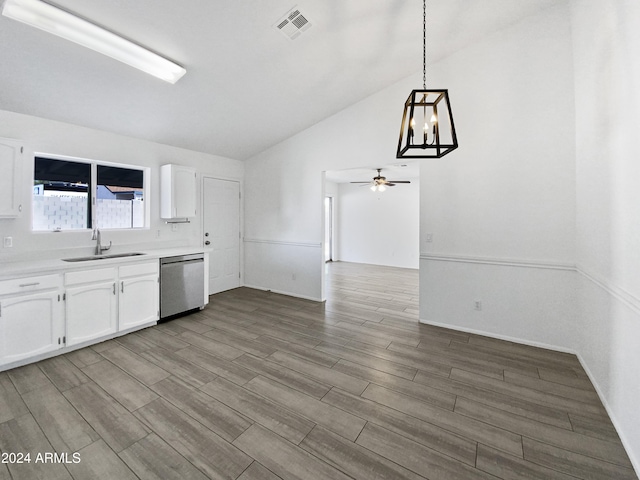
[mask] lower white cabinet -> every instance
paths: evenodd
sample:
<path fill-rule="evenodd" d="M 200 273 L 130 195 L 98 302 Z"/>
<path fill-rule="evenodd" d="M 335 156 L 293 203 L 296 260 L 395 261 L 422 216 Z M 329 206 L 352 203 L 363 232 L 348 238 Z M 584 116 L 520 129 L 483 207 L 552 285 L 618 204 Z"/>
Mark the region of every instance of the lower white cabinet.
<path fill-rule="evenodd" d="M 158 261 L 140 264 L 121 266 L 119 272 L 120 286 L 118 312 L 118 330 L 121 331 L 159 320 L 159 268 Z"/>
<path fill-rule="evenodd" d="M 85 342 L 109 335 L 117 331 L 117 309 L 116 282 L 114 281 L 99 283 L 76 287 L 67 288 L 66 293 L 66 345 L 70 346 Z"/>
<path fill-rule="evenodd" d="M 117 289 L 116 268 L 106 268 L 75 272 L 65 273 L 66 296 L 66 345 L 71 346 L 107 336 L 117 331 Z"/>
<path fill-rule="evenodd" d="M 9 364 L 57 350 L 63 346 L 64 326 L 64 316 L 62 298 L 62 278 L 59 274 L 49 276 L 26 278 L 0 282 L 0 366 Z"/>
<path fill-rule="evenodd" d="M 79 345 L 88 345 L 114 336 L 120 332 L 126 332 L 155 323 L 159 318 L 159 263 L 157 259 L 143 262 L 73 271 L 57 274 L 0 281 L 0 371 L 27 363 L 31 359 L 36 360 L 57 349 Z"/>
<path fill-rule="evenodd" d="M 66 297 L 66 345 L 71 346 L 108 336 L 120 331 L 128 330 L 138 326 L 151 323 L 159 319 L 159 287 L 158 280 L 159 270 L 158 261 L 124 265 L 119 267 L 110 267 L 65 273 Z"/>

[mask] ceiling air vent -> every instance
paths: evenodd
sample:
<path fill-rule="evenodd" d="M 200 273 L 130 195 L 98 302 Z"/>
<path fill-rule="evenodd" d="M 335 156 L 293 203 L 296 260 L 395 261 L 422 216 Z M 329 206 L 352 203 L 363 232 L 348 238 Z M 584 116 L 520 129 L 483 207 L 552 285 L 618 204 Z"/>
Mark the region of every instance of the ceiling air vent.
<path fill-rule="evenodd" d="M 312 24 L 307 19 L 299 10 L 297 7 L 293 7 L 290 11 L 277 22 L 274 26 L 288 38 L 292 40 L 298 37 L 303 32 L 307 30 Z"/>

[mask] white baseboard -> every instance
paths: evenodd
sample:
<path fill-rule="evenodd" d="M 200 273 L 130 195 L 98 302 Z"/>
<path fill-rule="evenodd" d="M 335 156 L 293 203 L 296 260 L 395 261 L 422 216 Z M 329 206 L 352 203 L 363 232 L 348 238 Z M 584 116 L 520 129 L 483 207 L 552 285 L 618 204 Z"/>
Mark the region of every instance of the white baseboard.
<path fill-rule="evenodd" d="M 317 297 L 313 297 L 299 294 L 286 291 L 271 289 L 263 287 L 253 285 L 249 284 L 244 284 L 243 287 L 250 288 L 263 291 L 269 291 L 274 293 L 293 297 L 302 299 L 309 300 L 321 303 L 326 301 Z"/>
<path fill-rule="evenodd" d="M 540 342 L 530 341 L 514 337 L 507 336 L 481 330 L 468 328 L 444 323 L 429 321 L 420 318 L 419 322 L 425 324 L 449 329 L 493 338 L 530 346 L 541 348 L 558 352 L 572 354 L 577 356 L 577 352 L 560 346 L 547 344 Z"/>

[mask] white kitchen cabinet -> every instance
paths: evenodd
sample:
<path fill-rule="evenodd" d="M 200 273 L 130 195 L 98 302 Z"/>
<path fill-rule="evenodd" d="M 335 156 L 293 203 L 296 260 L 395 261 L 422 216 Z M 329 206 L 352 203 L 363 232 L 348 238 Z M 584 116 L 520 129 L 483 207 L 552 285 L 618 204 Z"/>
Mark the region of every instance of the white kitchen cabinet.
<path fill-rule="evenodd" d="M 62 297 L 62 275 L 49 275 L 45 276 L 17 279 L 0 282 L 0 367 L 14 362 L 44 354 L 63 347 L 64 321 Z"/>
<path fill-rule="evenodd" d="M 156 324 L 160 316 L 159 260 L 157 256 L 151 256 L 123 261 L 90 261 L 83 265 L 66 265 L 51 269 L 55 272 L 26 278 L 5 276 L 6 280 L 0 280 L 0 371 L 12 368 L 109 339 Z M 17 276 L 20 269 L 13 269 Z M 206 287 L 203 292 L 206 301 Z"/>
<path fill-rule="evenodd" d="M 65 273 L 66 299 L 66 345 L 70 346 L 90 341 L 116 333 L 117 329 L 117 281 L 115 268 L 104 268 L 75 272 Z"/>
<path fill-rule="evenodd" d="M 196 171 L 194 168 L 172 164 L 162 165 L 160 170 L 161 184 L 161 218 L 166 219 L 175 219 L 196 217 Z"/>
<path fill-rule="evenodd" d="M 23 163 L 23 158 L 24 147 L 20 141 L 0 138 L 0 218 L 13 218 L 17 217 L 21 214 L 22 208 L 20 197 L 20 187 L 23 183 L 21 176 L 21 167 Z"/>
<path fill-rule="evenodd" d="M 159 320 L 159 266 L 157 261 L 119 267 L 119 290 L 118 310 L 119 314 L 118 331 L 122 331 Z"/>
<path fill-rule="evenodd" d="M 66 295 L 66 345 L 71 346 L 110 336 L 118 332 L 130 330 L 138 326 L 151 324 L 159 319 L 159 286 L 158 282 L 159 270 L 158 260 L 115 267 L 100 268 L 69 272 L 65 275 Z"/>

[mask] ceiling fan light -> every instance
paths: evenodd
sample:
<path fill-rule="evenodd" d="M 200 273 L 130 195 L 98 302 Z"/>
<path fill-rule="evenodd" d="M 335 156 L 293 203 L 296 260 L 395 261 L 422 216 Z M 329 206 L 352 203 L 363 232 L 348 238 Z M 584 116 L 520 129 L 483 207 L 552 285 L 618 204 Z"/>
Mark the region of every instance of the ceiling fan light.
<path fill-rule="evenodd" d="M 369 188 L 374 192 L 378 191 L 377 190 L 377 185 L 373 184 L 375 185 L 373 185 Z"/>
<path fill-rule="evenodd" d="M 159 55 L 90 22 L 42 1 L 38 0 L 5 0 L 2 9 L 2 15 L 50 33 L 78 44 L 112 58 L 172 84 L 178 81 L 187 71 L 183 67 Z"/>
<path fill-rule="evenodd" d="M 382 184 L 378 186 L 378 191 L 381 192 L 387 191 L 386 190 L 386 189 L 385 185 Z"/>

